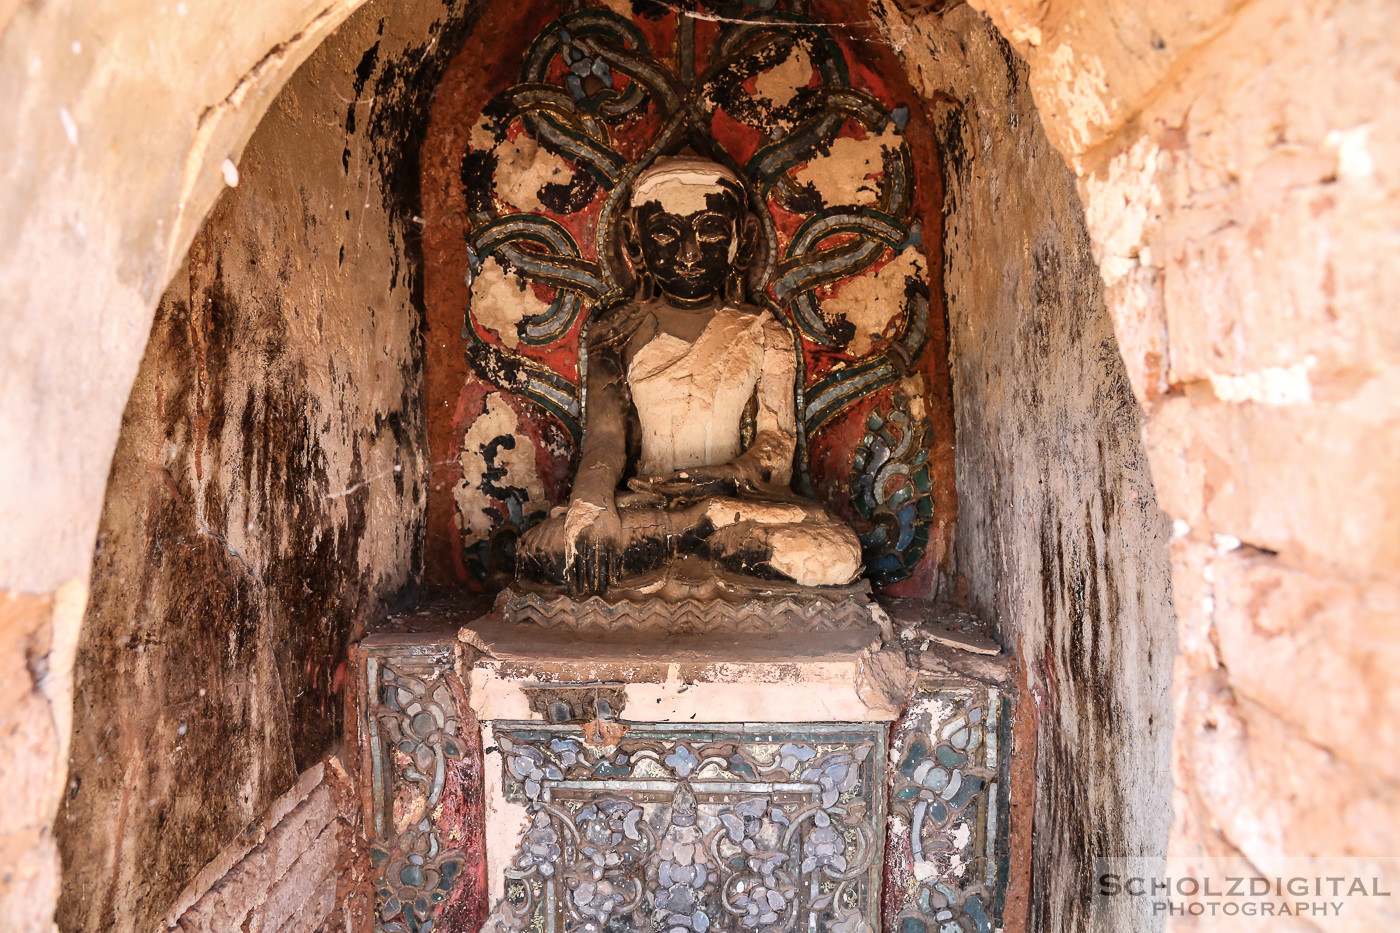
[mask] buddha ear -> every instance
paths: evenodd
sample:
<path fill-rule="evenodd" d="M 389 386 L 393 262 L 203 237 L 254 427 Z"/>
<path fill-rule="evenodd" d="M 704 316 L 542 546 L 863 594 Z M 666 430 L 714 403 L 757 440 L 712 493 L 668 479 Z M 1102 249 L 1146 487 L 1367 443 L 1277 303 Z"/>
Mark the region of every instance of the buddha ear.
<path fill-rule="evenodd" d="M 619 218 L 619 232 L 621 244 L 627 259 L 632 267 L 635 287 L 634 295 L 637 300 L 644 302 L 651 301 L 655 292 L 654 279 L 645 264 L 640 242 L 640 236 L 633 216 L 630 212 Z"/>
<path fill-rule="evenodd" d="M 738 249 L 735 256 L 735 264 L 746 269 L 750 266 L 755 258 L 761 235 L 761 225 L 757 216 L 751 213 L 745 213 L 740 219 L 737 232 L 738 238 Z"/>
<path fill-rule="evenodd" d="M 643 256 L 640 242 L 640 238 L 634 218 L 630 212 L 621 217 L 619 221 L 619 229 L 622 246 L 627 258 L 636 270 L 642 269 Z"/>

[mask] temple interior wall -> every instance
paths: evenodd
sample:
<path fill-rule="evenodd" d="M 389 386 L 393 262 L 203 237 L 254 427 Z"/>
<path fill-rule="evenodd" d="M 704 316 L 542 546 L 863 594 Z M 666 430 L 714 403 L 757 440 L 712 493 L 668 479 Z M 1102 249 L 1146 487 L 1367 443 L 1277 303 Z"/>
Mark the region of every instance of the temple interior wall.
<path fill-rule="evenodd" d="M 1396 461 L 1400 343 L 1389 283 L 1400 223 L 1400 117 L 1379 104 L 1397 91 L 1396 8 L 1382 1 L 1137 4 L 1127 17 L 1113 3 L 978 1 L 1029 73 L 961 6 L 940 13 L 875 10 L 919 85 L 948 95 L 944 137 L 984 160 L 949 166 L 948 308 L 959 431 L 959 563 L 975 606 L 1000 620 L 1043 701 L 1040 788 L 1072 800 L 1037 842 L 1031 909 L 1043 929 L 1081 929 L 1069 873 L 1101 843 L 1145 844 L 1160 837 L 1162 773 L 1135 783 L 1166 742 L 1160 668 L 1173 651 L 1160 576 L 1161 526 L 1167 519 L 1177 640 L 1171 696 L 1171 851 L 1177 854 L 1395 852 L 1400 586 Z M 145 4 L 0 6 L 0 152 L 6 340 L 0 351 L 0 698 L 0 792 L 10 803 L 0 824 L 0 909 L 19 931 L 49 930 L 61 877 L 53 817 L 66 795 L 69 722 L 116 701 L 119 753 L 97 772 L 136 780 L 126 811 L 98 807 L 66 885 L 112 899 L 63 909 L 121 930 L 159 918 L 198 872 L 321 760 L 330 730 L 293 737 L 292 710 L 334 705 L 334 675 L 279 652 L 313 605 L 323 652 L 414 573 L 415 514 L 427 465 L 408 406 L 416 333 L 381 312 L 413 301 L 411 226 L 393 205 L 366 129 L 346 137 L 344 116 L 380 17 L 363 12 L 317 50 L 292 97 L 302 110 L 273 110 L 246 153 L 243 146 L 294 69 L 358 4 L 206 2 L 152 14 Z M 238 762 L 246 779 L 218 819 L 170 808 L 176 785 L 201 786 L 200 766 L 156 769 L 185 755 Z M 456 7 L 392 15 L 370 77 L 413 82 L 407 50 L 434 48 L 430 22 L 455 16 Z M 316 291 L 345 297 L 314 340 L 302 286 L 234 267 L 255 251 L 324 268 Z M 292 485 L 239 425 L 245 408 L 320 465 L 314 487 Z M 180 743 L 180 710 L 130 707 L 178 702 L 188 674 L 226 726 Z M 377 238 L 378 277 L 341 281 L 338 246 Z M 103 684 L 70 685 L 74 654 L 112 660 Z M 1005 250 L 999 258 L 959 244 L 980 217 Z M 180 830 L 191 834 L 151 876 L 129 872 Z M 283 564 L 294 553 L 310 571 L 293 607 Z M 1138 422 L 1163 520 L 1152 515 L 1135 436 Z M 1037 293 L 1036 261 L 1060 263 L 1061 288 Z M 251 732 L 226 725 L 251 704 L 268 711 Z M 393 348 L 377 361 L 364 355 L 362 328 Z M 395 413 L 416 459 L 410 469 L 387 421 Z M 1110 594 L 1139 627 L 1109 626 Z M 249 211 L 273 197 L 288 198 L 258 226 Z M 208 336 L 236 332 L 248 339 L 214 353 Z M 224 158 L 239 164 L 240 186 L 224 194 Z M 97 736 L 78 731 L 72 755 L 80 765 Z M 218 633 L 188 624 L 205 608 Z M 172 547 L 148 549 L 163 524 Z M 1122 739 L 1155 717 L 1135 745 Z"/>
<path fill-rule="evenodd" d="M 1031 95 L 1027 67 L 985 16 L 962 4 L 941 15 L 907 21 L 891 5 L 873 8 L 889 35 L 904 35 L 902 56 L 917 88 L 933 105 L 946 182 L 945 275 L 957 428 L 957 568 L 975 612 L 994 623 L 1019 660 L 1037 715 L 1034 732 L 1034 826 L 1030 930 L 1155 929 L 1162 921 L 1132 913 L 1144 903 L 1105 902 L 1118 913 L 1090 916 L 1090 902 L 1077 896 L 1097 854 L 1148 855 L 1164 852 L 1170 821 L 1171 676 L 1176 634 L 1169 578 L 1169 523 L 1159 510 L 1141 436 L 1141 424 L 1104 297 L 1074 176 L 1050 143 Z"/>
<path fill-rule="evenodd" d="M 1031 87 L 1051 140 L 1077 176 L 1109 311 L 1142 417 L 1146 451 L 1161 508 L 1172 522 L 1171 571 L 1179 641 L 1173 676 L 1173 823 L 1168 851 L 1184 858 L 1240 855 L 1261 865 L 1277 855 L 1385 856 L 1400 851 L 1400 817 L 1395 798 L 1400 691 L 1393 673 L 1400 656 L 1399 473 L 1393 468 L 1400 418 L 1397 319 L 1392 289 L 1400 214 L 1400 115 L 1377 104 L 1400 90 L 1395 36 L 1400 10 L 1385 2 L 1144 4 L 1127 17 L 1109 17 L 1110 3 L 985 3 L 986 11 L 1030 65 Z"/>
<path fill-rule="evenodd" d="M 464 7 L 409 10 L 371 3 L 353 14 L 299 69 L 264 117 L 239 160 L 237 181 L 218 200 L 161 300 L 126 409 L 110 476 L 75 668 L 75 718 L 67 783 L 57 829 L 66 882 L 57 915 L 61 928 L 146 931 L 155 928 L 201 869 L 254 824 L 341 741 L 348 639 L 421 574 L 427 459 L 422 403 L 421 264 L 414 247 L 417 173 L 411 144 L 442 61 L 432 47 L 452 44 L 465 25 Z M 232 883 L 226 921 L 274 931 L 300 908 L 290 893 L 262 912 L 260 889 L 298 879 L 312 892 L 339 858 L 339 836 L 321 825 L 286 836 L 292 852 L 256 882 Z M 324 916 L 302 916 L 299 929 L 315 929 Z M 338 904 L 309 904 L 312 915 Z"/>

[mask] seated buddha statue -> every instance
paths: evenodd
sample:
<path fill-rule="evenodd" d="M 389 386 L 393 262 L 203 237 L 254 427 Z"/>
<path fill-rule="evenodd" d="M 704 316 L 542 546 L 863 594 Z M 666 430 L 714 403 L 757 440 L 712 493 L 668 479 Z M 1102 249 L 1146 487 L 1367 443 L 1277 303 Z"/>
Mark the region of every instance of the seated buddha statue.
<path fill-rule="evenodd" d="M 862 568 L 860 542 L 853 531 L 821 505 L 790 490 L 796 441 L 795 404 L 796 359 L 793 335 L 769 310 L 743 302 L 744 260 L 753 253 L 759 229 L 738 176 L 713 160 L 681 156 L 659 159 L 635 180 L 620 228 L 625 251 L 638 276 L 636 295 L 592 321 L 587 338 L 585 433 L 570 500 L 520 538 L 517 573 L 525 581 L 566 588 L 575 595 L 612 591 L 665 598 L 743 591 L 745 581 L 804 587 L 839 586 L 855 582 Z"/>

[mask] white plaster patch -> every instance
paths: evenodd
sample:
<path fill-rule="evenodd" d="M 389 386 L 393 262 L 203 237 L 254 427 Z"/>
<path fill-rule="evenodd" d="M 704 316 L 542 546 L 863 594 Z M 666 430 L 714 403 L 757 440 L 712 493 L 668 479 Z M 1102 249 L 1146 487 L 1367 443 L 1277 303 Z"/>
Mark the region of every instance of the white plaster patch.
<path fill-rule="evenodd" d="M 850 583 L 861 569 L 860 550 L 849 544 L 851 537 L 849 530 L 828 526 L 809 527 L 778 526 L 764 530 L 773 549 L 769 562 L 775 569 L 802 585 L 808 586 Z"/>
<path fill-rule="evenodd" d="M 907 400 L 907 412 L 915 422 L 923 420 L 926 414 L 925 401 L 926 386 L 923 374 L 914 372 L 902 378 L 899 389 Z"/>
<path fill-rule="evenodd" d="M 878 630 L 807 639 L 802 657 L 775 658 L 738 647 L 723 655 L 706 654 L 701 677 L 690 668 L 683 678 L 681 665 L 668 662 L 666 680 L 624 683 L 626 718 L 643 722 L 741 722 L 753 720 L 754 710 L 781 710 L 783 722 L 850 722 L 891 721 L 899 715 L 905 695 L 888 695 L 861 675 L 868 653 L 879 648 Z M 577 662 L 578 644 L 560 645 L 556 638 L 496 630 L 484 633 L 494 657 L 479 660 L 469 673 L 471 710 L 481 720 L 539 720 L 541 716 L 531 711 L 524 687 L 558 678 L 557 664 Z M 637 663 L 656 663 L 676 645 L 631 646 L 623 659 L 595 656 L 591 676 L 599 680 L 624 680 Z M 685 655 L 693 664 L 696 654 Z"/>
<path fill-rule="evenodd" d="M 1018 24 L 1010 31 L 1010 38 L 1015 43 L 1022 43 L 1038 47 L 1042 42 L 1043 37 L 1041 31 L 1038 27 L 1025 24 Z"/>
<path fill-rule="evenodd" d="M 1239 549 L 1242 545 L 1241 539 L 1236 536 L 1227 534 L 1216 533 L 1212 536 L 1212 540 L 1218 553 L 1224 553 Z"/>
<path fill-rule="evenodd" d="M 1309 355 L 1305 360 L 1287 367 L 1270 367 L 1254 372 L 1238 375 L 1210 373 L 1209 378 L 1215 396 L 1222 401 L 1237 404 L 1248 402 L 1276 406 L 1308 404 L 1312 399 L 1309 371 L 1317 365 L 1316 357 Z"/>
<path fill-rule="evenodd" d="M 544 186 L 551 183 L 567 184 L 572 177 L 572 172 L 564 159 L 541 147 L 533 137 L 523 134 L 515 139 L 502 141 L 495 148 L 497 163 L 494 180 L 496 197 L 525 212 L 540 212 L 545 210 L 539 199 L 539 193 Z"/>
<path fill-rule="evenodd" d="M 697 159 L 671 158 L 657 161 L 652 168 L 640 175 L 634 185 L 630 200 L 634 206 L 657 201 L 665 212 L 684 217 L 707 209 L 707 195 L 716 193 L 725 179 L 739 185 L 739 180 L 732 172 L 716 163 Z M 735 247 L 731 247 L 732 260 Z"/>
<path fill-rule="evenodd" d="M 903 142 L 898 130 L 891 125 L 878 135 L 869 135 L 863 140 L 846 137 L 839 138 L 832 143 L 829 153 L 812 159 L 795 174 L 794 179 L 798 185 L 812 184 L 828 206 L 874 206 L 878 203 L 879 189 L 877 182 L 867 176 L 879 174 L 883 168 L 884 150 L 897 150 Z"/>
<path fill-rule="evenodd" d="M 505 346 L 514 350 L 520 341 L 517 326 L 525 317 L 542 313 L 549 308 L 549 304 L 538 297 L 525 278 L 506 268 L 493 256 L 486 259 L 479 274 L 472 280 L 470 309 L 473 318 L 479 325 L 497 335 Z"/>
<path fill-rule="evenodd" d="M 1087 148 L 1093 142 L 1093 128 L 1107 126 L 1110 118 L 1107 102 L 1109 98 L 1105 69 L 1101 60 L 1091 56 L 1081 56 L 1077 61 L 1074 49 L 1069 44 L 1059 45 L 1049 57 L 1050 67 L 1050 78 L 1064 104 L 1063 122 L 1067 124 L 1079 149 Z"/>
<path fill-rule="evenodd" d="M 481 151 L 493 148 L 495 144 L 495 136 L 488 127 L 489 122 L 494 122 L 483 113 L 478 119 L 471 129 L 469 137 L 469 145 L 472 150 Z"/>
<path fill-rule="evenodd" d="M 487 874 L 489 881 L 489 901 L 495 913 L 499 911 L 505 895 L 506 868 L 519 850 L 521 841 L 531 818 L 525 804 L 511 801 L 506 792 L 504 780 L 504 759 L 494 733 L 494 723 L 482 721 L 483 767 L 486 838 L 484 848 L 487 859 Z"/>
<path fill-rule="evenodd" d="M 744 503 L 741 507 L 736 507 L 733 500 L 711 500 L 706 507 L 706 517 L 717 530 L 742 521 L 756 521 L 763 524 L 800 523 L 805 519 L 806 514 L 803 508 L 795 504 L 776 502 L 771 503 L 765 502 Z"/>
<path fill-rule="evenodd" d="M 1343 130 L 1333 130 L 1328 133 L 1324 143 L 1327 148 L 1336 152 L 1338 161 L 1337 173 L 1339 178 L 1345 181 L 1369 180 L 1374 174 L 1374 161 L 1369 150 L 1368 139 L 1373 127 L 1370 123 Z"/>
<path fill-rule="evenodd" d="M 918 249 L 905 249 L 879 270 L 862 274 L 841 283 L 838 293 L 821 301 L 822 313 L 842 316 L 856 328 L 847 351 L 858 357 L 868 354 L 887 329 L 902 313 L 906 281 L 911 277 L 926 281 L 927 272 L 924 258 Z"/>
<path fill-rule="evenodd" d="M 473 541 L 488 537 L 494 526 L 493 518 L 484 511 L 493 505 L 493 497 L 479 487 L 487 466 L 487 446 L 499 436 L 512 436 L 515 442 L 513 449 L 498 444 L 492 456 L 492 467 L 506 471 L 493 481 L 499 486 L 510 486 L 525 490 L 527 497 L 521 508 L 527 513 L 549 508 L 535 462 L 535 446 L 525 435 L 518 433 L 518 419 L 515 412 L 498 392 L 486 396 L 486 408 L 466 432 L 459 454 L 463 477 L 453 489 L 458 526 Z"/>
<path fill-rule="evenodd" d="M 60 108 L 59 113 L 59 117 L 66 136 L 72 145 L 77 145 L 78 139 L 78 129 L 75 121 L 67 108 Z"/>
<path fill-rule="evenodd" d="M 1150 253 L 1143 244 L 1149 228 L 1156 223 L 1162 204 L 1162 194 L 1156 180 L 1164 157 L 1159 147 L 1148 137 L 1144 136 L 1130 148 L 1111 160 L 1104 175 L 1085 179 L 1085 212 L 1095 256 L 1107 287 L 1115 285 L 1139 265 L 1150 262 Z"/>
<path fill-rule="evenodd" d="M 786 59 L 771 69 L 758 75 L 755 81 L 755 90 L 758 96 L 767 99 L 771 106 L 778 107 L 785 106 L 791 102 L 799 90 L 809 85 L 814 73 L 813 65 L 805 47 L 799 44 L 794 46 Z"/>

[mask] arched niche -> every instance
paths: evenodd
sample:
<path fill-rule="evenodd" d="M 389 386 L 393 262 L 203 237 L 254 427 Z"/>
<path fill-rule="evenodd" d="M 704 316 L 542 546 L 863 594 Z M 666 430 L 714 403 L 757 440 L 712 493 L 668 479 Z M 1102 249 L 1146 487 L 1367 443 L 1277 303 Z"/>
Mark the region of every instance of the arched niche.
<path fill-rule="evenodd" d="M 471 388 L 461 324 L 469 303 L 466 206 L 461 166 L 482 110 L 496 92 L 517 82 L 525 35 L 505 28 L 530 15 L 537 30 L 561 11 L 503 4 L 438 12 L 368 3 L 316 52 L 279 97 L 241 161 L 239 187 L 224 195 L 161 301 L 113 463 L 77 672 L 73 766 L 59 832 L 66 863 L 65 929 L 139 929 L 160 918 L 207 863 L 336 740 L 343 647 L 360 624 L 420 582 L 470 583 L 457 515 L 464 460 L 508 436 L 524 476 L 532 465 L 545 503 L 566 491 L 571 438 L 499 386 Z M 901 42 L 894 21 L 831 8 L 818 17 L 884 111 L 910 107 L 904 135 L 914 155 L 931 328 L 948 327 L 941 350 L 923 350 L 924 414 L 934 425 L 936 524 L 919 568 L 890 593 L 965 596 L 1025 663 L 1023 753 L 1034 757 L 1037 781 L 1018 798 L 1023 816 L 1040 799 L 1034 855 L 1025 818 L 1013 852 L 1037 878 L 1029 910 L 1042 929 L 1083 928 L 1092 920 L 1066 886 L 1101 846 L 1148 853 L 1164 838 L 1168 782 L 1161 764 L 1171 715 L 1164 689 L 1172 652 L 1163 535 L 1072 178 L 1040 130 L 1021 64 L 986 21 L 966 7 L 952 7 L 921 40 L 941 53 L 937 63 L 888 50 Z M 850 482 L 873 409 L 892 392 L 851 406 L 845 434 L 812 456 L 817 492 L 849 512 Z M 667 22 L 629 9 L 621 13 L 655 32 Z"/>

